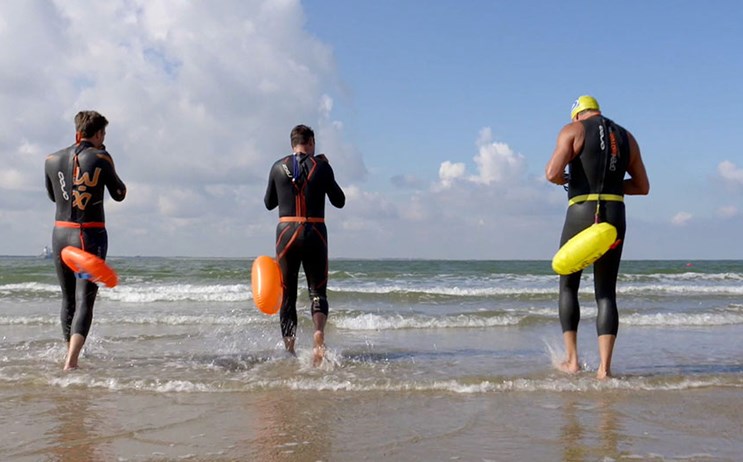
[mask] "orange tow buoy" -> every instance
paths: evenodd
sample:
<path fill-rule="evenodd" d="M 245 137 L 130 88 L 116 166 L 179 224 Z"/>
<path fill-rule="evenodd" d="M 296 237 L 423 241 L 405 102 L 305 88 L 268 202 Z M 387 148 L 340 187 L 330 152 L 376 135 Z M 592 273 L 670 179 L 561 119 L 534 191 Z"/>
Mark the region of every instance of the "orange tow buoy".
<path fill-rule="evenodd" d="M 115 287 L 118 283 L 118 277 L 115 271 L 106 264 L 104 260 L 90 253 L 78 248 L 71 246 L 67 246 L 61 250 L 61 259 L 66 265 L 76 273 L 81 274 L 88 279 L 95 283 L 102 283 L 108 287 Z"/>
<path fill-rule="evenodd" d="M 279 310 L 282 302 L 283 294 L 282 278 L 280 268 L 277 262 L 274 258 L 267 256 L 258 256 L 253 263 L 251 272 L 253 299 L 258 309 L 264 313 L 270 315 L 276 314 Z"/>

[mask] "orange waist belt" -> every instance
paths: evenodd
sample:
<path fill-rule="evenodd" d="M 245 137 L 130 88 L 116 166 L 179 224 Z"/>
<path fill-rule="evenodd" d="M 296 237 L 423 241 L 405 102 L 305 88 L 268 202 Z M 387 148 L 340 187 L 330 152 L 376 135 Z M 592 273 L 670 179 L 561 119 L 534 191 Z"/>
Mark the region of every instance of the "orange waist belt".
<path fill-rule="evenodd" d="M 304 222 L 313 223 L 324 223 L 324 218 L 318 217 L 311 217 L 289 216 L 279 217 L 279 222 L 283 223 L 288 222 L 293 222 L 306 223 Z"/>
<path fill-rule="evenodd" d="M 80 223 L 64 221 L 55 221 L 55 226 L 63 228 L 105 228 L 105 222 L 90 222 Z"/>

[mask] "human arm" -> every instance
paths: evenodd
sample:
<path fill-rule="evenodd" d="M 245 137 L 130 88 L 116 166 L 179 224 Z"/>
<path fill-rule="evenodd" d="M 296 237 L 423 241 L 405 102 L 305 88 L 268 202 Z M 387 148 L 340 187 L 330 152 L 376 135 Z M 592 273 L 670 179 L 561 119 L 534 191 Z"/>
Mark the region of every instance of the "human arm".
<path fill-rule="evenodd" d="M 326 183 L 327 186 L 326 193 L 332 205 L 337 208 L 343 208 L 345 204 L 345 194 L 334 178 L 334 174 L 333 170 L 324 154 L 319 154 L 316 158 L 326 163 L 326 167 L 328 172 Z"/>
<path fill-rule="evenodd" d="M 265 206 L 268 210 L 272 210 L 278 206 L 278 197 L 275 182 L 273 176 L 274 167 L 273 166 L 269 172 L 268 184 L 266 192 L 264 196 L 264 202 Z"/>
<path fill-rule="evenodd" d="M 623 189 L 625 195 L 648 195 L 650 187 L 648 177 L 641 155 L 639 145 L 631 133 L 628 132 L 630 151 L 627 172 L 631 177 L 624 180 Z"/>
<path fill-rule="evenodd" d="M 578 123 L 572 123 L 565 126 L 558 135 L 557 144 L 551 158 L 547 164 L 545 170 L 546 179 L 552 183 L 559 185 L 564 185 L 568 181 L 565 173 L 565 169 L 582 148 L 584 133 L 582 124 Z"/>
<path fill-rule="evenodd" d="M 96 154 L 98 158 L 105 160 L 107 165 L 106 186 L 111 196 L 115 201 L 120 202 L 124 200 L 127 190 L 125 185 L 118 175 L 115 168 L 112 158 L 109 153 L 104 151 L 101 153 Z"/>
<path fill-rule="evenodd" d="M 51 179 L 50 178 L 45 164 L 45 178 L 46 190 L 48 194 L 48 196 L 52 202 L 56 202 L 54 194 L 53 184 Z"/>
<path fill-rule="evenodd" d="M 331 204 L 337 208 L 344 208 L 346 199 L 344 192 L 334 179 L 333 175 L 327 194 Z M 331 173 L 332 176 L 332 170 Z"/>

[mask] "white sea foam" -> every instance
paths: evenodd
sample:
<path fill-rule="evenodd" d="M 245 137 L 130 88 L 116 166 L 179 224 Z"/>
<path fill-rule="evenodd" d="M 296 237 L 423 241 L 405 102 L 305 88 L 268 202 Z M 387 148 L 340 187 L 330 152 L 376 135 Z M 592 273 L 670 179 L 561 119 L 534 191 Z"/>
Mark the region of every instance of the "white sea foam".
<path fill-rule="evenodd" d="M 556 276 L 514 276 L 514 278 L 504 278 L 493 280 L 472 279 L 430 284 L 422 281 L 391 281 L 369 282 L 343 281 L 335 283 L 331 280 L 329 288 L 330 293 L 378 295 L 470 297 L 499 297 L 552 296 L 558 293 Z M 219 302 L 240 302 L 252 300 L 252 292 L 249 284 L 213 284 L 167 283 L 151 284 L 131 281 L 111 289 L 103 287 L 99 292 L 99 298 L 128 303 L 142 303 L 188 301 Z M 743 277 L 736 273 L 705 275 L 687 273 L 675 275 L 628 276 L 619 282 L 617 290 L 620 295 L 639 295 L 660 296 L 664 295 L 737 296 L 743 295 L 743 284 L 738 283 Z M 59 285 L 33 282 L 0 285 L 0 296 L 25 298 L 31 296 L 46 297 L 59 295 Z M 588 275 L 584 279 L 580 292 L 583 296 L 593 294 L 592 276 Z"/>
<path fill-rule="evenodd" d="M 211 314 L 193 315 L 158 314 L 154 315 L 121 316 L 101 315 L 96 319 L 95 323 L 118 325 L 124 324 L 145 325 L 163 325 L 174 326 L 193 325 L 216 326 L 246 326 L 260 324 L 274 323 L 276 319 L 263 315 L 246 315 L 242 314 L 224 315 L 225 316 Z"/>
<path fill-rule="evenodd" d="M 620 280 L 637 281 L 682 281 L 686 282 L 691 281 L 743 281 L 743 273 L 733 273 L 729 272 L 723 273 L 707 273 L 685 272 L 686 273 L 668 274 L 620 274 Z"/>
<path fill-rule="evenodd" d="M 513 378 L 486 380 L 470 383 L 459 380 L 428 380 L 414 381 L 389 379 L 368 381 L 357 381 L 327 376 L 317 377 L 296 377 L 285 379 L 264 379 L 220 381 L 208 381 L 108 378 L 97 378 L 85 373 L 77 373 L 48 378 L 49 385 L 65 388 L 71 387 L 104 389 L 114 391 L 147 391 L 159 393 L 217 393 L 280 389 L 311 391 L 383 392 L 446 392 L 462 394 L 477 394 L 515 392 L 579 392 L 609 390 L 628 391 L 678 391 L 717 386 L 743 388 L 743 382 L 738 378 L 724 378 L 710 377 L 686 378 L 670 377 L 666 379 L 655 377 L 640 377 L 614 378 L 604 381 L 598 381 L 592 376 L 579 377 Z M 12 382 L 25 381 L 28 377 L 8 377 L 0 376 L 0 380 Z"/>
<path fill-rule="evenodd" d="M 60 322 L 58 317 L 54 316 L 0 316 L 0 325 L 42 325 L 57 324 Z"/>
<path fill-rule="evenodd" d="M 636 313 L 621 317 L 621 322 L 624 324 L 640 326 L 701 326 L 705 327 L 743 324 L 743 314 L 730 312 L 719 312 L 711 313 L 666 313 L 644 314 Z"/>
<path fill-rule="evenodd" d="M 155 285 L 119 286 L 113 289 L 99 292 L 100 296 L 107 299 L 127 303 L 141 303 L 187 301 L 222 302 L 242 302 L 252 300 L 252 293 L 248 285 L 242 284 L 217 285 L 174 284 L 168 285 L 161 284 Z"/>
<path fill-rule="evenodd" d="M 56 284 L 48 284 L 37 282 L 27 282 L 25 283 L 16 283 L 0 285 L 0 295 L 5 296 L 21 295 L 29 293 L 46 294 L 60 293 L 60 286 Z"/>
<path fill-rule="evenodd" d="M 405 316 L 394 314 L 383 315 L 368 313 L 354 316 L 338 317 L 333 319 L 334 325 L 338 328 L 352 330 L 379 330 L 412 329 L 464 328 L 477 328 L 516 325 L 525 317 L 513 314 L 487 317 L 461 314 L 456 316 L 435 317 L 423 316 Z"/>
<path fill-rule="evenodd" d="M 432 286 L 428 287 L 414 286 L 401 284 L 359 285 L 349 286 L 347 285 L 338 287 L 332 286 L 330 288 L 333 292 L 346 293 L 379 294 L 417 294 L 451 296 L 472 297 L 535 294 L 549 294 L 558 293 L 556 288 L 523 287 L 509 286 L 502 284 L 484 287 Z"/>
<path fill-rule="evenodd" d="M 743 295 L 743 285 L 718 285 L 686 284 L 682 285 L 660 284 L 634 285 L 625 285 L 619 284 L 617 291 L 621 294 L 631 294 L 635 295 L 639 294 L 658 295 L 670 294 L 675 295 Z"/>

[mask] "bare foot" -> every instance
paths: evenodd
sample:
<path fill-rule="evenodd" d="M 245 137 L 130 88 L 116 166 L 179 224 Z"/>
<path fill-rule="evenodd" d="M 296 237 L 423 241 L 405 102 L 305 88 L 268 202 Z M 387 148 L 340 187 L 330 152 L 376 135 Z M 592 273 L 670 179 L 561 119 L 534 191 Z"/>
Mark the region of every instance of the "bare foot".
<path fill-rule="evenodd" d="M 293 337 L 285 337 L 284 340 L 283 338 L 286 351 L 293 356 L 296 356 L 295 347 L 295 338 Z"/>
<path fill-rule="evenodd" d="M 324 356 L 325 352 L 324 337 L 324 333 L 320 331 L 316 331 L 314 334 L 313 362 L 313 366 L 317 367 L 322 363 Z"/>
<path fill-rule="evenodd" d="M 579 372 L 580 371 L 580 367 L 577 363 L 573 363 L 566 360 L 561 363 L 558 367 L 559 370 L 563 372 L 571 374 L 575 374 Z"/>
<path fill-rule="evenodd" d="M 78 366 L 77 361 L 70 361 L 66 360 L 65 363 L 63 370 L 66 371 L 74 370 L 78 369 Z"/>
<path fill-rule="evenodd" d="M 598 369 L 596 378 L 599 380 L 605 380 L 611 378 L 613 378 L 612 377 L 611 373 L 603 370 L 599 370 Z"/>
<path fill-rule="evenodd" d="M 65 358 L 64 366 L 62 370 L 67 371 L 78 369 L 78 357 L 74 357 L 74 359 L 69 353 Z"/>

